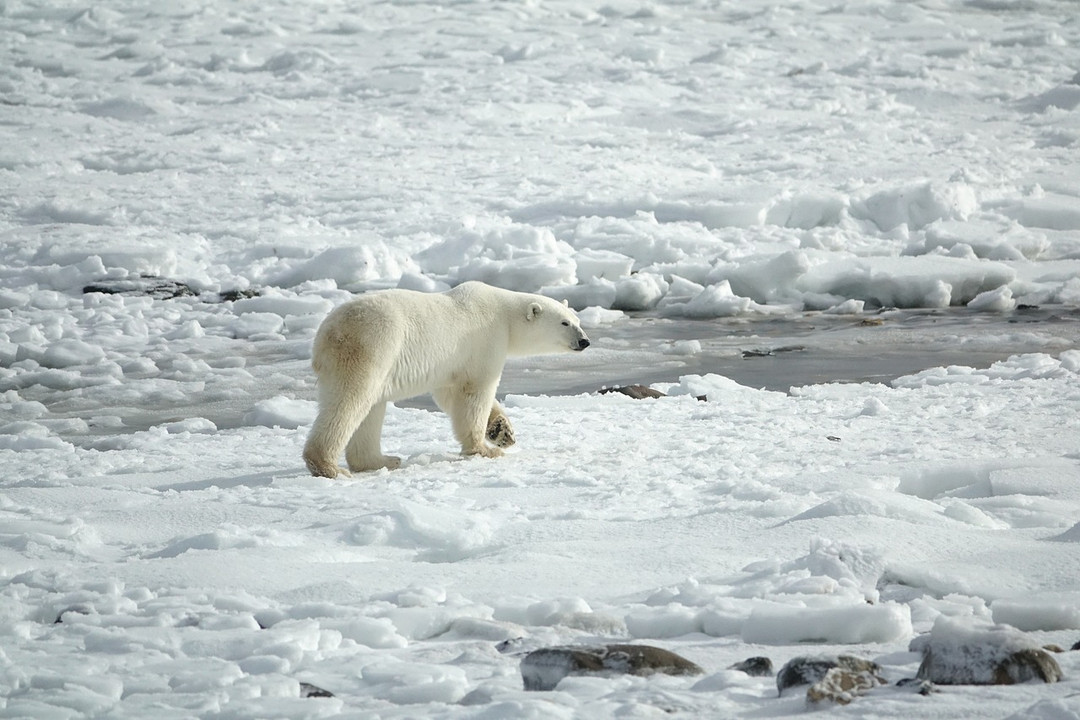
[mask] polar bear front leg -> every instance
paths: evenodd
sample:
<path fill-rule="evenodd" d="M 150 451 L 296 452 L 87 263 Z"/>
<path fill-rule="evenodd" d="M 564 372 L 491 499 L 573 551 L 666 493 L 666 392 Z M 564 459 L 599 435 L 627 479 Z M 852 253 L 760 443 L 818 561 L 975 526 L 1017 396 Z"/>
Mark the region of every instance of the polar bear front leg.
<path fill-rule="evenodd" d="M 345 449 L 346 462 L 350 471 L 355 472 L 371 471 L 383 468 L 395 469 L 401 466 L 401 458 L 381 454 L 381 434 L 386 408 L 386 402 L 379 402 L 374 404 L 366 417 L 352 435 Z"/>
<path fill-rule="evenodd" d="M 485 438 L 494 400 L 495 384 L 477 391 L 477 386 L 467 382 L 463 387 L 445 387 L 434 392 L 433 396 L 440 408 L 450 416 L 455 436 L 461 444 L 463 455 L 478 455 L 491 458 L 503 456 L 503 450 L 486 445 Z"/>
<path fill-rule="evenodd" d="M 487 440 L 498 447 L 505 448 L 513 446 L 516 440 L 513 428 L 503 409 L 498 402 L 494 402 L 492 406 L 487 420 L 486 435 Z"/>

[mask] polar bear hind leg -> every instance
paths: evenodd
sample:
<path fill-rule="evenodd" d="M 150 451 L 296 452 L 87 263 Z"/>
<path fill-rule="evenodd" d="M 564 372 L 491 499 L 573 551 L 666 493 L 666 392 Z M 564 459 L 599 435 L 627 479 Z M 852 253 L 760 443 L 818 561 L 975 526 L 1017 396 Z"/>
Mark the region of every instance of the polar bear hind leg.
<path fill-rule="evenodd" d="M 354 434 L 361 431 L 362 426 L 377 404 L 374 392 L 377 385 L 372 382 L 370 373 L 350 373 L 335 368 L 335 372 L 320 372 L 318 381 L 319 411 L 305 445 L 303 456 L 308 469 L 312 475 L 331 478 L 341 475 L 349 476 L 349 472 L 338 466 L 338 459 Z M 381 430 L 384 405 L 377 415 L 375 425 Z M 365 450 L 370 446 L 370 441 L 361 444 Z M 362 434 L 365 439 L 370 436 Z"/>
<path fill-rule="evenodd" d="M 357 429 L 353 433 L 345 448 L 345 456 L 349 470 L 354 472 L 369 471 L 384 468 L 395 469 L 401 466 L 401 458 L 381 454 L 381 433 L 386 407 L 386 402 L 377 402 L 372 407 Z"/>

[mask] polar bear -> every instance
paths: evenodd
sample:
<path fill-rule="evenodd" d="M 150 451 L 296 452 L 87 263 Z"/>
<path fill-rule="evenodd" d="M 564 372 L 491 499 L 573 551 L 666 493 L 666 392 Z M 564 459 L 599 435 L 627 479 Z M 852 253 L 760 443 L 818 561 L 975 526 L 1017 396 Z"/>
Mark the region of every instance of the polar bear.
<path fill-rule="evenodd" d="M 320 325 L 313 344 L 312 366 L 317 376 L 319 410 L 302 454 L 312 475 L 332 478 L 348 472 L 337 465 L 343 449 L 350 472 L 400 467 L 400 459 L 382 454 L 380 439 L 386 403 L 431 392 L 438 406 L 451 417 L 453 430 L 464 455 L 502 456 L 502 449 L 487 445 L 485 437 L 504 448 L 515 443 L 512 429 L 495 396 L 507 356 L 582 351 L 591 344 L 574 312 L 564 304 L 541 295 L 509 291 L 478 282 L 466 282 L 447 292 L 434 294 L 397 289 L 365 294 L 334 309 Z"/>

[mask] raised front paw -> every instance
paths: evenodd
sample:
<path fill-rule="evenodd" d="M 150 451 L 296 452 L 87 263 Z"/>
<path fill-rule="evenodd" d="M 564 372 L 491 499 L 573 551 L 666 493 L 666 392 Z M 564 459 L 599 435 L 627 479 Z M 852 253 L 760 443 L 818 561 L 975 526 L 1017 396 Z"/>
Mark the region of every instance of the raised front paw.
<path fill-rule="evenodd" d="M 514 445 L 516 441 L 513 429 L 508 419 L 503 415 L 497 415 L 490 418 L 486 431 L 486 438 L 493 444 L 501 448 L 507 448 Z"/>

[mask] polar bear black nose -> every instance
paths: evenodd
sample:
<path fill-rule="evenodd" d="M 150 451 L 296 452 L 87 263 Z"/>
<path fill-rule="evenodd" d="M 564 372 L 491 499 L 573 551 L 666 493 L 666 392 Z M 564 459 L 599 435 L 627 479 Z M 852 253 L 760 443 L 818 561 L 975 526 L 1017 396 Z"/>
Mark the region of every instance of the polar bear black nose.
<path fill-rule="evenodd" d="M 585 338 L 578 340 L 576 350 L 580 351 L 590 346 L 590 341 Z"/>

